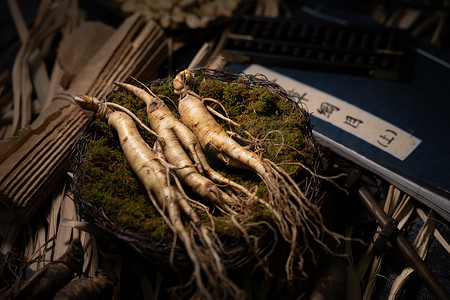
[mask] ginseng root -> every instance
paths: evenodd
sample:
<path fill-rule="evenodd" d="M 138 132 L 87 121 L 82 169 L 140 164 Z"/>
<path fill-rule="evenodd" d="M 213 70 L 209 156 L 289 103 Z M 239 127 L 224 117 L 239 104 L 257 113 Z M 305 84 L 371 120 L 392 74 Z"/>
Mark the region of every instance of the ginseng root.
<path fill-rule="evenodd" d="M 58 260 L 51 262 L 38 271 L 29 279 L 23 283 L 14 299 L 53 299 L 54 295 L 74 278 L 76 274 L 81 275 L 84 258 L 84 250 L 81 243 L 78 239 L 74 239 L 67 250 Z"/>
<path fill-rule="evenodd" d="M 117 82 L 115 84 L 124 89 L 132 93 L 146 103 L 148 120 L 151 128 L 155 131 L 158 136 L 163 153 L 168 162 L 176 166 L 176 172 L 180 179 L 202 198 L 230 213 L 234 213 L 233 207 L 240 205 L 242 202 L 233 194 L 228 194 L 218 187 L 214 182 L 235 188 L 249 196 L 253 196 L 249 191 L 242 186 L 226 178 L 211 168 L 207 161 L 197 137 L 174 115 L 162 100 L 133 85 Z M 197 166 L 194 168 L 193 160 Z"/>
<path fill-rule="evenodd" d="M 184 245 L 186 252 L 193 265 L 193 271 L 192 278 L 196 284 L 198 293 L 205 299 L 234 298 L 242 298 L 242 293 L 232 281 L 227 277 L 225 268 L 216 249 L 218 248 L 206 227 L 202 223 L 200 219 L 189 205 L 181 192 L 170 180 L 170 173 L 160 159 L 145 142 L 140 135 L 132 118 L 125 113 L 118 111 L 113 111 L 105 106 L 107 105 L 92 97 L 86 96 L 75 96 L 75 100 L 81 107 L 89 109 L 96 113 L 98 117 L 104 120 L 117 132 L 123 152 L 130 166 L 147 191 L 148 196 L 169 226 Z M 194 232 L 198 232 L 203 247 L 198 244 L 194 237 Z M 188 217 L 188 222 L 183 223 L 182 212 Z M 190 232 L 186 226 L 191 226 Z M 167 210 L 167 217 L 164 210 Z"/>
<path fill-rule="evenodd" d="M 175 92 L 180 95 L 178 110 L 183 122 L 197 137 L 203 149 L 211 152 L 220 160 L 230 166 L 250 169 L 257 173 L 264 183 L 269 193 L 268 200 L 271 209 L 275 216 L 277 225 L 283 239 L 292 245 L 286 266 L 286 273 L 289 280 L 293 279 L 293 270 L 294 258 L 298 261 L 299 270 L 302 270 L 303 253 L 308 250 L 314 258 L 314 252 L 309 242 L 311 237 L 325 249 L 331 251 L 326 244 L 322 242 L 324 232 L 330 233 L 337 241 L 337 235 L 331 232 L 325 227 L 318 207 L 309 201 L 302 191 L 288 173 L 271 161 L 246 149 L 230 137 L 210 113 L 200 97 L 189 89 L 188 82 L 194 78 L 194 74 L 187 69 L 178 74 L 173 81 Z"/>
<path fill-rule="evenodd" d="M 53 300 L 68 300 L 91 299 L 104 299 L 111 298 L 112 292 L 113 287 L 117 284 L 117 279 L 113 274 L 106 272 L 100 271 L 92 278 L 87 278 L 83 277 L 79 278 L 73 280 L 56 293 Z"/>

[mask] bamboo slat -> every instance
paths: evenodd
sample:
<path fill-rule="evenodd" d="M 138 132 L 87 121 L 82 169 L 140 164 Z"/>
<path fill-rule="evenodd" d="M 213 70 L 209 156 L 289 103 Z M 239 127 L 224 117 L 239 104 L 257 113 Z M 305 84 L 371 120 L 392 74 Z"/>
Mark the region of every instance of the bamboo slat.
<path fill-rule="evenodd" d="M 11 147 L 12 152 L 0 165 L 0 197 L 1 201 L 0 214 L 5 222 L 15 220 L 22 223 L 27 222 L 32 215 L 53 189 L 67 169 L 67 159 L 74 141 L 84 130 L 89 119 L 88 115 L 79 108 L 67 101 L 57 99 L 52 105 L 52 111 L 39 126 L 26 132 L 21 136 L 2 141 L 2 145 L 10 142 L 17 145 Z"/>
<path fill-rule="evenodd" d="M 48 108 L 33 124 L 19 135 L 0 142 L 0 161 L 0 216 L 3 221 L 16 221 L 25 224 L 57 184 L 68 168 L 70 151 L 75 141 L 84 131 L 90 119 L 89 115 L 84 112 L 71 100 L 66 99 L 61 95 L 57 95 Z M 162 29 L 153 21 L 145 22 L 140 15 L 136 14 L 127 18 L 73 79 L 68 88 L 68 94 L 88 94 L 101 98 L 105 96 L 115 88 L 112 82 L 131 80 L 130 76 L 138 77 L 142 80 L 147 80 L 157 75 L 159 67 L 167 56 L 167 48 Z"/>

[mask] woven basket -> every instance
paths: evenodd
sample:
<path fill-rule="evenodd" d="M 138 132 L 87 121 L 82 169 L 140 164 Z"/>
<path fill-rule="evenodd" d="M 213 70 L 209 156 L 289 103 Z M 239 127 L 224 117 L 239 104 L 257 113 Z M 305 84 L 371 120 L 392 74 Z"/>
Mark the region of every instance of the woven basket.
<path fill-rule="evenodd" d="M 91 225 L 97 230 L 117 242 L 131 247 L 143 259 L 153 264 L 164 266 L 168 266 L 172 259 L 173 264 L 179 268 L 190 268 L 190 262 L 181 244 L 173 245 L 173 241 L 154 240 L 133 229 L 120 226 L 115 222 L 115 217 L 107 214 L 101 207 L 91 203 L 84 198 L 81 192 L 85 183 L 84 156 L 88 150 L 88 141 L 94 138 L 95 134 L 89 130 L 79 139 L 74 148 L 72 159 L 72 168 L 73 178 L 72 187 L 77 211 L 81 218 Z M 261 257 L 273 250 L 274 244 L 277 239 L 273 230 L 268 230 L 259 237 L 258 249 L 251 251 L 246 243 L 238 244 L 222 241 L 224 246 L 223 257 L 225 266 L 230 270 L 237 270 L 255 261 L 255 254 Z M 253 88 L 264 87 L 279 95 L 287 101 L 293 103 L 293 108 L 297 109 L 301 104 L 278 85 L 261 76 L 254 76 L 242 74 L 238 75 L 225 72 L 207 69 L 196 69 L 194 73 L 205 77 L 219 80 L 228 83 L 239 82 L 244 83 Z M 304 178 L 305 193 L 312 203 L 318 204 L 320 189 L 320 179 L 314 176 Z M 318 171 L 321 154 L 320 146 L 315 142 L 311 132 L 311 127 L 302 129 L 307 137 L 316 146 L 315 165 L 310 169 L 314 172 Z M 167 84 L 168 79 L 156 80 L 149 84 L 158 85 Z M 305 110 L 305 117 L 309 118 L 308 114 Z"/>

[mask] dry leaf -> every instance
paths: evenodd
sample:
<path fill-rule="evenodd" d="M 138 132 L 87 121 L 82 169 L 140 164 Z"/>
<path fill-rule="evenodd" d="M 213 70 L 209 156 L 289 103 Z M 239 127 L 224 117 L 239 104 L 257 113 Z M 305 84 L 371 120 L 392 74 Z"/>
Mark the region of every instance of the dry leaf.
<path fill-rule="evenodd" d="M 416 237 L 414 244 L 414 248 L 416 249 L 418 255 L 423 259 L 426 257 L 428 246 L 435 228 L 436 224 L 434 217 L 434 213 L 431 211 L 428 217 L 424 223 Z M 397 299 L 400 295 L 400 293 L 407 280 L 414 270 L 410 267 L 406 267 L 398 277 L 394 281 L 391 288 L 388 299 L 393 300 Z"/>
<path fill-rule="evenodd" d="M 56 35 L 57 31 L 63 28 L 67 25 L 68 2 L 69 3 L 74 1 L 67 0 L 58 5 L 47 6 L 47 10 L 39 12 L 42 16 L 30 31 L 15 58 L 12 73 L 12 79 L 14 95 L 13 101 L 14 105 L 14 110 L 13 121 L 7 136 L 15 135 L 17 131 L 28 125 L 32 119 L 32 99 L 33 91 L 37 94 L 41 102 L 41 109 L 46 98 L 49 84 L 48 77 L 46 73 L 45 65 L 40 57 L 47 53 L 40 53 L 42 46 L 45 41 Z M 33 90 L 32 79 L 34 84 Z"/>
<path fill-rule="evenodd" d="M 51 238 L 56 237 L 59 219 L 58 219 L 62 201 L 64 197 L 65 191 L 65 183 L 61 182 L 57 188 L 54 192 L 52 196 L 52 201 L 51 205 L 50 210 L 47 216 L 48 228 L 47 226 L 48 233 L 48 237 Z M 57 259 L 53 256 L 54 250 L 54 245 L 55 247 L 54 241 L 51 241 L 48 247 L 50 251 L 47 252 L 45 257 L 47 261 L 48 260 Z"/>
<path fill-rule="evenodd" d="M 91 238 L 90 237 L 91 254 L 90 267 L 88 273 L 85 269 L 85 273 L 86 271 L 90 277 L 94 276 L 99 268 L 99 258 L 97 246 L 95 236 L 96 235 L 90 234 Z"/>
<path fill-rule="evenodd" d="M 410 196 L 404 195 L 404 196 L 398 208 L 394 214 L 393 213 L 393 218 L 397 220 L 399 222 L 397 226 L 397 228 L 401 229 L 405 225 L 413 211 L 414 211 L 415 205 L 414 201 L 410 201 Z"/>
<path fill-rule="evenodd" d="M 347 300 L 357 300 L 361 299 L 361 288 L 360 284 L 362 278 L 358 277 L 357 269 L 354 262 L 352 253 L 351 240 L 347 239 L 345 242 L 345 253 L 347 256 L 348 261 L 348 265 L 346 270 L 347 280 L 347 285 L 346 289 L 347 293 Z M 349 237 L 351 236 L 351 230 L 347 229 L 346 236 Z"/>
<path fill-rule="evenodd" d="M 65 77 L 64 82 L 69 83 L 81 70 L 84 66 L 104 44 L 112 35 L 114 31 L 114 28 L 101 22 L 95 22 L 87 21 L 82 23 L 79 27 L 75 28 L 72 33 L 65 36 L 62 40 L 58 49 L 57 59 L 59 64 L 65 73 Z"/>
<path fill-rule="evenodd" d="M 71 227 L 62 226 L 61 222 L 59 223 L 55 244 L 54 257 L 59 257 L 66 252 L 70 242 L 72 240 L 74 231 Z M 68 219 L 72 220 L 76 219 L 76 215 L 74 203 L 71 196 L 67 192 L 62 201 L 61 205 L 60 216 L 60 220 Z"/>
<path fill-rule="evenodd" d="M 450 255 L 450 247 L 449 243 L 448 243 L 437 229 L 435 229 L 433 234 L 437 240 L 444 248 Z M 417 208 L 417 212 L 423 222 L 425 222 L 427 217 L 423 210 L 419 208 Z"/>

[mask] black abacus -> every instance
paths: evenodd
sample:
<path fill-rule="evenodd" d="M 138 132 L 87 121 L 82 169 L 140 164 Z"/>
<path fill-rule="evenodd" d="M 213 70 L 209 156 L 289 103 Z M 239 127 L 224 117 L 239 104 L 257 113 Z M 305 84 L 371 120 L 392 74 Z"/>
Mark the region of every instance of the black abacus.
<path fill-rule="evenodd" d="M 249 62 L 267 65 L 285 66 L 308 69 L 372 76 L 376 78 L 395 80 L 400 78 L 406 43 L 406 34 L 403 30 L 390 29 L 382 27 L 345 26 L 332 23 L 298 21 L 249 16 L 238 17 L 226 38 L 222 52 L 227 59 L 232 62 Z"/>

